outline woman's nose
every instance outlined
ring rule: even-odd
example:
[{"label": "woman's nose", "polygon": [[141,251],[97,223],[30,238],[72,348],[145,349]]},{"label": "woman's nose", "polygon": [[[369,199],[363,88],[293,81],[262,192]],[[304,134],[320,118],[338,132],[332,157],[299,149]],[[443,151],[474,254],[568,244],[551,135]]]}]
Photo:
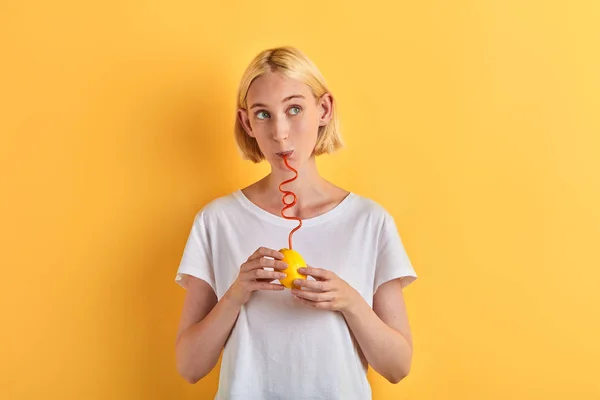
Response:
[{"label": "woman's nose", "polygon": [[272,125],[272,134],[275,141],[281,141],[287,139],[289,135],[289,125],[288,121],[284,118],[275,118]]}]

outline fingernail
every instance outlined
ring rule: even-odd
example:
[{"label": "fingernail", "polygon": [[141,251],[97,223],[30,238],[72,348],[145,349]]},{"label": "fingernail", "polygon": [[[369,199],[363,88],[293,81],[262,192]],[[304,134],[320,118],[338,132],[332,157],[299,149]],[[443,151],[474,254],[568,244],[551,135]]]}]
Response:
[{"label": "fingernail", "polygon": [[293,281],[293,284],[297,286],[300,286],[301,284],[301,280],[297,279]]},{"label": "fingernail", "polygon": [[279,278],[283,278],[287,277],[287,274],[283,273],[279,273],[278,276]]}]

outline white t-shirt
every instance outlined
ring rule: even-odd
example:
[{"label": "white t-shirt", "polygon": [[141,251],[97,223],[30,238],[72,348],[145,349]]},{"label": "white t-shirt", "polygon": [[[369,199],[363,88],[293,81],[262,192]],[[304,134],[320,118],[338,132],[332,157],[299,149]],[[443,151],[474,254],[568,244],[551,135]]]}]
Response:
[{"label": "white t-shirt", "polygon": [[[367,363],[341,312],[316,309],[294,301],[290,290],[280,291],[256,291],[242,308],[223,352],[217,400],[354,400],[371,399],[371,389],[366,375]],[[395,278],[401,278],[404,287],[417,278],[404,248],[392,216],[376,202],[351,192],[338,206],[320,216],[303,220],[303,226],[293,234],[293,248],[301,254],[308,265],[333,271],[357,290],[371,307],[375,291],[380,285]],[[240,189],[228,195],[217,198],[201,209],[195,217],[175,280],[185,288],[188,274],[204,280],[211,286],[220,300],[239,274],[240,267],[255,250],[262,246],[277,250],[288,247],[288,234],[299,223],[267,212],[250,201]]]}]

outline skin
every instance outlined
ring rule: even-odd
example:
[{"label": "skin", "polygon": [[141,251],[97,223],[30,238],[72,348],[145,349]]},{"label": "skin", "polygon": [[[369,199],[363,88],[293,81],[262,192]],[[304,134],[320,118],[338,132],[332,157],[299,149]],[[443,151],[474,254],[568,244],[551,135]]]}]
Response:
[{"label": "skin", "polygon": [[[270,174],[242,190],[251,201],[268,212],[279,215],[281,210],[281,194],[278,189],[279,184],[292,176],[278,152],[293,150],[288,162],[300,173],[298,179],[286,186],[297,194],[299,202],[285,213],[307,219],[322,214],[338,205],[349,193],[322,178],[318,172],[313,151],[318,138],[318,128],[332,120],[333,97],[327,93],[315,100],[309,87],[300,82],[278,73],[269,73],[258,78],[251,84],[247,97],[248,109],[238,109],[238,117],[247,134],[256,139],[271,168]],[[329,312],[341,312],[369,364],[390,382],[397,383],[409,374],[412,358],[412,339],[400,279],[392,280],[381,285],[373,296],[373,309],[353,287],[324,266],[317,268],[310,265],[298,272],[314,277],[317,281],[295,280],[297,288],[291,291],[296,300],[307,306]],[[239,276],[219,302],[208,283],[193,277],[188,278],[186,296],[176,343],[177,368],[180,374],[191,383],[195,383],[211,371],[216,364],[241,308],[257,290],[285,290],[281,285],[271,283],[286,266],[280,261],[284,256],[276,250],[263,247],[255,251],[240,268]],[[272,267],[275,271],[266,271],[262,267]]]}]

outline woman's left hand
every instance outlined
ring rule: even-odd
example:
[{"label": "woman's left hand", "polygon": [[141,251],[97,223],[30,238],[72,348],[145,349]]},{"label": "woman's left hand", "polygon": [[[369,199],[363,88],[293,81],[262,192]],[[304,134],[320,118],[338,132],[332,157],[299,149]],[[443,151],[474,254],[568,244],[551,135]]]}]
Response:
[{"label": "woman's left hand", "polygon": [[344,312],[353,308],[363,300],[359,292],[333,272],[329,270],[307,266],[308,267],[298,269],[298,273],[311,276],[316,279],[315,281],[304,279],[298,279],[294,280],[294,286],[302,288],[306,288],[309,290],[303,290],[295,288],[291,291],[298,301],[318,309],[324,309]]}]

